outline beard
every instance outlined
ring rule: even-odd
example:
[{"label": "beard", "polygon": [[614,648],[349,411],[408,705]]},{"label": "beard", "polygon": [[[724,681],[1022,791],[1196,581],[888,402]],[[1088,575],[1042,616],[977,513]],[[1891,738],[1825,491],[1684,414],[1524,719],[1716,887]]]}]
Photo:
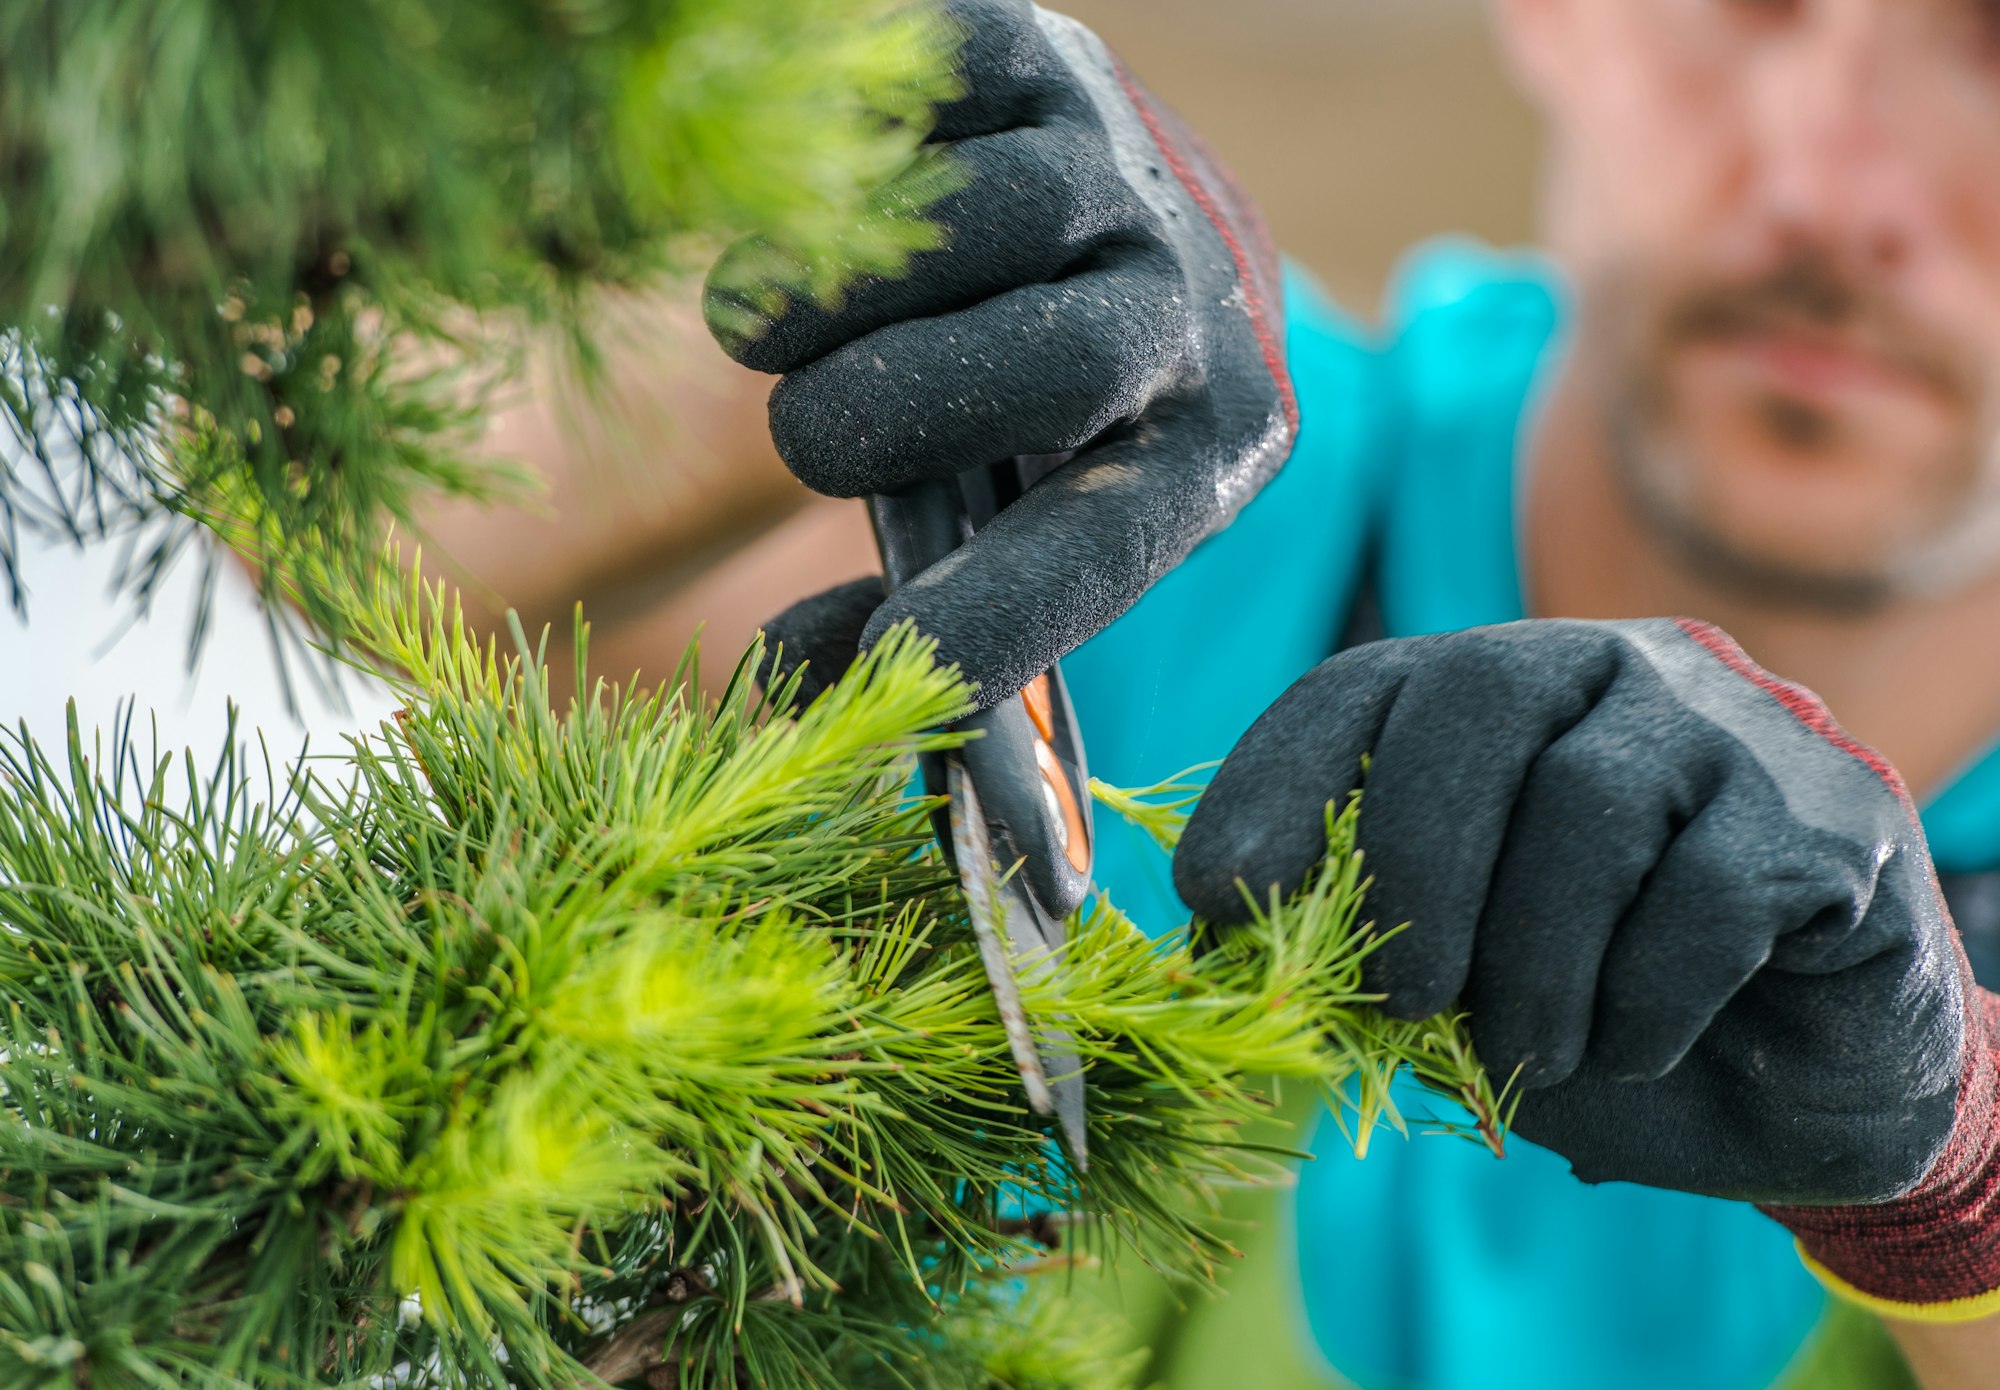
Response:
[{"label": "beard", "polygon": [[[1909,321],[1899,309],[1860,287],[1823,254],[1801,250],[1756,279],[1703,286],[1651,303],[1629,277],[1597,287],[1599,340],[1616,345],[1591,376],[1617,480],[1638,523],[1686,573],[1712,588],[1759,604],[1833,617],[1863,617],[1899,599],[1946,590],[2000,566],[2000,453],[1976,423],[1980,418],[1979,374],[1964,349]],[[1918,457],[1910,471],[1911,485],[1865,541],[1837,545],[1811,535],[1776,542],[1771,526],[1733,514],[1707,497],[1703,481],[1728,458],[1699,456],[1670,368],[1685,351],[1773,334],[1802,332],[1849,340],[1932,391],[1964,425],[1930,457]],[[1771,389],[1742,401],[1743,414],[1766,448],[1803,460],[1864,446],[1840,410]]]}]

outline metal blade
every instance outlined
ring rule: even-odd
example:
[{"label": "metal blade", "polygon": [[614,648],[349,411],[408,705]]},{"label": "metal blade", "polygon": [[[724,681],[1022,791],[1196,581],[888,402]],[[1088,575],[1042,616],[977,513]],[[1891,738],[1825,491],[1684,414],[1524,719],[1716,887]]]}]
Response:
[{"label": "metal blade", "polygon": [[1053,1103],[1020,1000],[999,903],[999,885],[992,859],[986,823],[971,781],[955,757],[948,764],[949,812],[955,859],[986,972],[995,995],[1004,1030],[1027,1091],[1030,1106],[1037,1114],[1053,1114]]},{"label": "metal blade", "polygon": [[[1055,1113],[1071,1158],[1079,1172],[1087,1170],[1086,1094],[1082,1065],[1069,1033],[1049,1028],[1043,1032],[1039,1047],[1040,1064],[1053,1098]],[[1064,924],[1051,918],[1027,892],[1018,890],[1004,899],[1010,922],[1018,914],[1039,917],[1041,935],[1059,946],[1064,938]],[[1053,958],[1044,952],[1029,968],[1053,968]]]},{"label": "metal blade", "polygon": [[1048,968],[1051,961],[1049,943],[1062,941],[1062,925],[1051,921],[1016,875],[1001,881],[993,859],[989,829],[973,783],[955,756],[948,763],[949,812],[955,857],[975,933],[1005,1031],[1033,1112],[1056,1116],[1071,1157],[1080,1172],[1088,1166],[1084,1084],[1080,1061],[1066,1033],[1049,1033],[1038,1048],[1020,1000],[1016,968]]}]

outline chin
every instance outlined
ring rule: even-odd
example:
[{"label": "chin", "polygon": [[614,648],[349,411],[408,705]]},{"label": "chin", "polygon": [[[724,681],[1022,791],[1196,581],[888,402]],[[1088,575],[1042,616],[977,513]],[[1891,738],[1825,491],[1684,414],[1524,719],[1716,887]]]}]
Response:
[{"label": "chin", "polygon": [[1621,471],[1638,520],[1692,579],[1743,599],[1835,615],[1860,615],[1879,608],[1898,594],[1903,557],[1926,525],[1906,494],[1844,460],[1803,458],[1795,451],[1705,448],[1690,440],[1671,448],[1655,447],[1625,458]]},{"label": "chin", "polygon": [[1658,479],[1647,491],[1675,502],[1705,528],[1730,539],[1735,547],[1791,568],[1830,573],[1894,575],[1913,557],[1948,536],[1977,506],[1982,470],[1963,433],[1923,427],[1915,420],[1877,420],[1869,410],[1848,411],[1780,394],[1758,393],[1685,413],[1671,448],[1648,450],[1650,467],[1684,476]]},{"label": "chin", "polygon": [[1705,488],[1644,489],[1639,498],[1642,525],[1674,555],[1692,578],[1751,601],[1839,616],[1866,616],[1893,602],[1942,596],[2000,573],[2000,495],[1977,499],[1958,489],[1948,499],[1913,500],[1909,490],[1836,473],[1803,474],[1791,460],[1763,470],[1745,459],[1725,477],[1709,478]]},{"label": "chin", "polygon": [[1898,556],[1907,554],[1932,527],[1906,498],[1881,489],[1853,487],[1843,478],[1800,477],[1796,470],[1778,469],[1768,473],[1749,469],[1720,481],[1691,509],[1690,521],[1748,555],[1759,556],[1770,564],[1807,572],[1891,574]]}]

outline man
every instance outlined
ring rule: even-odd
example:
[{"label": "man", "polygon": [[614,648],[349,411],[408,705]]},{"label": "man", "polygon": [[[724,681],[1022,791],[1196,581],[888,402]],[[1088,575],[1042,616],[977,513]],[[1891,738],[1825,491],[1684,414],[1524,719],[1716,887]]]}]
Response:
[{"label": "man", "polygon": [[[1940,872],[1979,933],[1981,874],[2000,861],[2000,451],[2000,11],[1969,0],[1501,0],[1498,27],[1552,134],[1543,216],[1551,263],[1443,244],[1412,258],[1380,336],[1340,319],[1301,282],[1280,288],[1252,216],[1195,144],[1080,26],[1013,0],[962,0],[968,89],[938,127],[971,178],[939,211],[953,245],[831,312],[794,305],[733,353],[780,374],[771,421],[785,461],[819,491],[852,496],[1017,455],[1069,456],[950,560],[887,600],[872,579],[808,600],[771,626],[823,679],[893,620],[912,617],[997,700],[1063,654],[1099,775],[1140,784],[1227,753],[1170,869],[1181,902],[1224,923],[1303,878],[1320,851],[1323,807],[1367,779],[1361,826],[1378,919],[1412,923],[1370,962],[1387,1009],[1414,1017],[1462,1002],[1485,1062],[1521,1087],[1514,1154],[1500,1164],[1436,1139],[1304,1168],[1294,1237],[1304,1309],[1327,1375],[1372,1386],[1763,1386],[1857,1368],[1848,1307],[1885,1315],[1916,1376],[1931,1388],[1992,1384],[2000,1349],[2000,1009],[1975,983],[1937,886]],[[1165,872],[1107,830],[1098,878],[1149,926],[1178,920]],[[1236,1334],[1234,1375],[1266,1385],[1262,1345]]]}]

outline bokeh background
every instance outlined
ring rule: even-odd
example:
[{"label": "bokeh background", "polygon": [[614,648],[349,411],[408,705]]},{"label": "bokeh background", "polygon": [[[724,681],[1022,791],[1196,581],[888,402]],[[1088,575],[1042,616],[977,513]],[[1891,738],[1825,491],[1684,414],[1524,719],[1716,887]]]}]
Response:
[{"label": "bokeh background", "polygon": [[1304,264],[1351,310],[1371,311],[1394,260],[1414,241],[1443,230],[1464,231],[1506,244],[1531,235],[1537,141],[1535,121],[1510,86],[1488,38],[1485,0],[1074,0],[1058,6],[1091,26],[1220,153],[1262,208],[1283,250]]}]

